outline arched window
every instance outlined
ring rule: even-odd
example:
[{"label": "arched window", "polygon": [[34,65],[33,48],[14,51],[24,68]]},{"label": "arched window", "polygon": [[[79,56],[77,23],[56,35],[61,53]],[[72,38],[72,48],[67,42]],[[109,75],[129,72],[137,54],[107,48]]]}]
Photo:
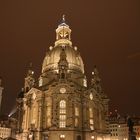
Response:
[{"label": "arched window", "polygon": [[65,128],[66,126],[66,101],[65,100],[61,100],[59,104],[59,110],[60,108],[59,113],[59,127],[61,128]]},{"label": "arched window", "polygon": [[89,111],[89,121],[90,129],[93,130],[94,130],[94,125],[93,114],[93,110],[90,106]]},{"label": "arched window", "polygon": [[79,123],[79,108],[77,107],[75,107],[75,127],[78,127]]}]

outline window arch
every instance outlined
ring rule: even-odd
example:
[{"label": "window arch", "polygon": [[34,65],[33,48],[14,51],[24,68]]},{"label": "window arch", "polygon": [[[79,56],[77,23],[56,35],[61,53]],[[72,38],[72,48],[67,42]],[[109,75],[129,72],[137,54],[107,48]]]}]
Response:
[{"label": "window arch", "polygon": [[61,128],[65,128],[66,126],[66,101],[65,100],[61,100],[59,103],[59,127]]}]

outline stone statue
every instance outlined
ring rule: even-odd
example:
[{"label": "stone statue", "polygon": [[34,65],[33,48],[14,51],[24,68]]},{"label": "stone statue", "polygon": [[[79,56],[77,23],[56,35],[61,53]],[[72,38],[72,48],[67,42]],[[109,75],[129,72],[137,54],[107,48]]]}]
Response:
[{"label": "stone statue", "polygon": [[127,122],[127,126],[129,127],[128,131],[129,129],[129,139],[127,140],[136,140],[135,133],[133,129],[134,123],[130,117],[128,115]]},{"label": "stone statue", "polygon": [[128,117],[127,122],[127,124],[129,128],[129,132],[133,133],[131,132],[133,132],[133,128],[134,124],[131,119],[132,118]]}]

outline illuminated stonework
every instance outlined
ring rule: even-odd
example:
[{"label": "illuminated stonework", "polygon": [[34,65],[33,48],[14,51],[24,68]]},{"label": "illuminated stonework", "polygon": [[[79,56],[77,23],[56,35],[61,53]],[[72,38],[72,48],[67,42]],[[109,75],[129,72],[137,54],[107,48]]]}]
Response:
[{"label": "illuminated stonework", "polygon": [[[56,30],[56,38],[55,45],[50,47],[44,59],[42,67],[42,72],[38,80],[35,80],[31,68],[30,69],[25,80],[24,94],[23,92],[17,97],[19,115],[18,117],[19,123],[18,128],[19,132],[18,137],[22,140],[26,140],[30,139],[37,140],[89,140],[93,139],[98,140],[100,139],[105,140],[109,140],[109,133],[107,132],[108,124],[107,120],[108,118],[108,99],[102,90],[100,81],[99,74],[96,67],[93,67],[94,74],[91,79],[91,85],[87,86],[87,82],[88,80],[84,72],[84,66],[82,58],[77,48],[72,46],[71,35],[71,30],[65,21],[64,16],[62,22]],[[38,82],[38,86],[36,83]]]}]

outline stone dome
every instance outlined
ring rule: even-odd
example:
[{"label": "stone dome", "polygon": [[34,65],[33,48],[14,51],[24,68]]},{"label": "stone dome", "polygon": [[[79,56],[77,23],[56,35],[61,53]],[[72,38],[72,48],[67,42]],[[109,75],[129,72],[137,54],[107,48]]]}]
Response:
[{"label": "stone dome", "polygon": [[59,24],[57,29],[56,30],[56,37],[55,46],[53,47],[51,46],[49,51],[46,55],[44,59],[43,65],[42,68],[42,73],[46,73],[44,72],[53,70],[57,71],[59,70],[58,63],[60,59],[60,54],[62,50],[63,46],[65,49],[66,59],[68,63],[68,70],[76,71],[79,72],[84,73],[84,65],[81,57],[78,51],[77,52],[77,47],[72,47],[71,36],[71,30],[67,24],[65,22],[65,17],[63,16],[61,24]]},{"label": "stone dome", "polygon": [[[42,69],[42,73],[44,73],[51,70],[58,71],[59,69],[58,67],[58,63],[60,59],[60,54],[62,50],[62,46],[56,46],[54,47],[50,47],[50,49],[47,53],[44,59]],[[84,65],[81,57],[76,47],[74,48],[70,46],[65,46],[66,60],[67,58],[68,66],[68,70],[70,70],[84,73]]]}]

